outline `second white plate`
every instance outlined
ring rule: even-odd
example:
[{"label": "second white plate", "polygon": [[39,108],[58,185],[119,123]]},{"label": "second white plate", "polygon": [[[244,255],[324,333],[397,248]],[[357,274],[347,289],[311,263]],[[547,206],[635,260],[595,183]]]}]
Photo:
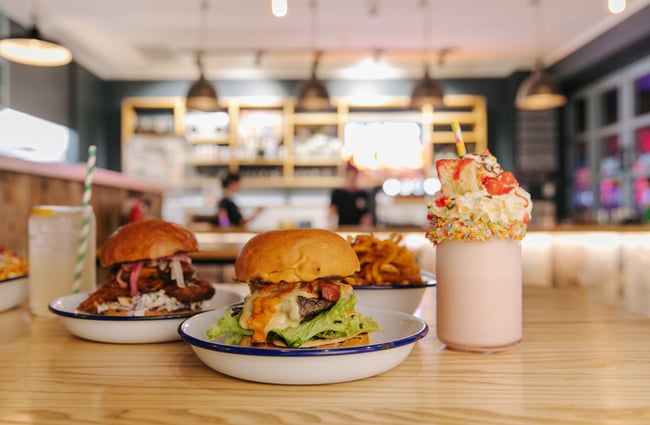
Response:
[{"label": "second white plate", "polygon": [[[76,308],[88,296],[87,292],[67,295],[53,300],[49,306],[49,310],[60,317],[67,330],[74,335],[84,339],[100,342],[129,344],[166,342],[179,340],[178,327],[184,320],[196,313],[180,315],[150,316],[106,316],[77,312]],[[212,299],[206,302],[204,310],[214,309],[243,301],[243,296],[238,292],[216,285],[216,292]]]}]

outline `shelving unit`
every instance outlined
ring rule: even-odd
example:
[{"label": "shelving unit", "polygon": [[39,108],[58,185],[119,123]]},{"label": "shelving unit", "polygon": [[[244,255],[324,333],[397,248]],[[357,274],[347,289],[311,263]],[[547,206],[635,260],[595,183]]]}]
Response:
[{"label": "shelving unit", "polygon": [[[335,100],[335,106],[328,111],[312,112],[297,110],[294,99],[280,100],[272,104],[258,105],[245,98],[223,99],[224,109],[222,114],[208,120],[214,128],[203,131],[185,123],[187,110],[181,97],[157,98],[126,98],[122,104],[122,162],[126,161],[124,154],[135,135],[150,134],[155,137],[175,136],[185,138],[185,154],[183,158],[186,170],[185,186],[192,186],[206,181],[213,182],[227,171],[239,172],[245,177],[247,187],[314,187],[327,188],[342,184],[340,173],[343,163],[342,154],[346,124],[362,120],[403,120],[415,122],[422,127],[423,169],[426,173],[438,157],[455,153],[455,142],[450,123],[457,119],[461,124],[468,151],[481,152],[487,147],[487,123],[485,99],[479,96],[463,95],[450,95],[445,98],[445,106],[439,110],[414,111],[406,109],[406,99],[397,99],[383,105],[367,107],[351,104],[345,100]],[[151,116],[167,123],[164,133],[149,132],[142,124]]]}]

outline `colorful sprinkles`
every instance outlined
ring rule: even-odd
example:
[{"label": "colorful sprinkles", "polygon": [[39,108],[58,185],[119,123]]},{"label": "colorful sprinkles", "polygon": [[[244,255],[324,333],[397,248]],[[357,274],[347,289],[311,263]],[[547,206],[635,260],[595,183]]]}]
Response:
[{"label": "colorful sprinkles", "polygon": [[435,216],[429,215],[430,227],[426,233],[426,238],[436,245],[443,241],[448,239],[468,241],[486,241],[496,239],[501,239],[522,240],[526,234],[527,226],[525,223],[517,221],[505,225],[492,222],[485,223],[481,221],[451,221]]}]

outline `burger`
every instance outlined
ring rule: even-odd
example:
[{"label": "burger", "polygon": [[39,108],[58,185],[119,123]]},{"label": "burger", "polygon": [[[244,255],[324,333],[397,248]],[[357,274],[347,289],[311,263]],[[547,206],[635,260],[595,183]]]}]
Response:
[{"label": "burger", "polygon": [[225,335],[225,343],[256,347],[331,348],[368,344],[370,332],[382,330],[374,320],[355,311],[356,298],[348,281],[360,267],[356,253],[345,239],[333,232],[319,229],[289,229],[264,232],[253,237],[242,247],[235,261],[235,280],[249,284],[250,292],[241,305],[228,307],[225,316],[207,330],[207,335],[210,341]]},{"label": "burger", "polygon": [[214,286],[206,280],[197,277],[196,270],[187,254],[198,250],[198,243],[194,235],[189,229],[177,224],[157,219],[153,219],[129,223],[119,228],[109,236],[101,250],[100,257],[100,266],[110,268],[106,284],[101,286],[79,305],[77,310],[93,314],[127,316],[145,316],[189,313],[201,311],[203,302],[213,297],[215,290]]}]

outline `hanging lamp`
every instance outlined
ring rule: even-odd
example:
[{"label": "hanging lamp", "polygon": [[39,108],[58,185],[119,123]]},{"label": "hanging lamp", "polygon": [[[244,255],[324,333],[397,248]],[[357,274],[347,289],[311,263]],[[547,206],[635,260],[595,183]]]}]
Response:
[{"label": "hanging lamp", "polygon": [[186,98],[186,106],[188,109],[206,112],[210,112],[217,111],[219,108],[218,96],[215,88],[205,77],[202,62],[202,54],[200,51],[197,55],[197,64],[200,74],[199,79],[193,83],[188,91]]},{"label": "hanging lamp", "polygon": [[[429,105],[433,107],[438,107],[442,105],[444,96],[443,90],[440,84],[430,76],[430,64],[425,60],[423,77],[416,83],[411,93],[410,108],[421,110],[424,106]],[[423,9],[423,23],[422,27],[423,31],[423,45],[426,51],[430,38],[430,30],[429,26],[430,20],[429,13]],[[428,10],[428,4],[427,0],[421,0],[421,7]],[[441,53],[440,63],[442,61],[442,57],[446,52],[446,50]]]},{"label": "hanging lamp", "polygon": [[[196,61],[199,72],[199,79],[192,84],[189,89],[186,96],[186,105],[187,109],[205,112],[213,112],[220,109],[217,92],[214,86],[206,79],[203,64],[203,50],[199,50],[196,55]],[[206,22],[208,4],[208,0],[203,0],[201,7],[201,18],[200,29],[200,44],[203,45],[205,40]]]},{"label": "hanging lamp", "polygon": [[518,109],[525,110],[546,110],[560,107],[566,104],[566,97],[562,94],[557,85],[550,76],[546,73],[541,59],[542,53],[542,37],[541,33],[542,29],[541,18],[539,7],[540,0],[530,0],[535,10],[537,33],[538,54],[533,72],[520,84],[516,94],[515,104]]},{"label": "hanging lamp", "polygon": [[52,67],[65,65],[72,61],[72,52],[66,47],[53,41],[45,39],[40,33],[36,24],[36,12],[33,12],[32,22],[32,26],[24,36],[14,37],[8,37],[0,40],[0,56],[17,63],[34,66]]},{"label": "hanging lamp", "polygon": [[442,88],[438,82],[430,77],[428,64],[425,65],[424,76],[415,85],[412,91],[410,106],[413,109],[422,109],[423,106],[428,105],[435,107],[438,107],[442,105],[444,96]]},{"label": "hanging lamp", "polygon": [[321,110],[331,107],[330,97],[327,88],[323,82],[317,78],[316,73],[320,58],[322,52],[316,52],[312,66],[311,75],[309,79],[303,82],[297,87],[296,94],[297,101],[295,106],[299,109],[314,110]]},{"label": "hanging lamp", "polygon": [[[322,51],[316,51],[312,65],[310,78],[297,86],[295,94],[296,99],[296,106],[298,109],[313,110],[322,110],[331,107],[329,92],[324,82],[318,79],[316,73],[322,55]],[[310,4],[311,10],[311,30],[312,46],[316,46],[317,43],[316,0],[312,0]]]}]

